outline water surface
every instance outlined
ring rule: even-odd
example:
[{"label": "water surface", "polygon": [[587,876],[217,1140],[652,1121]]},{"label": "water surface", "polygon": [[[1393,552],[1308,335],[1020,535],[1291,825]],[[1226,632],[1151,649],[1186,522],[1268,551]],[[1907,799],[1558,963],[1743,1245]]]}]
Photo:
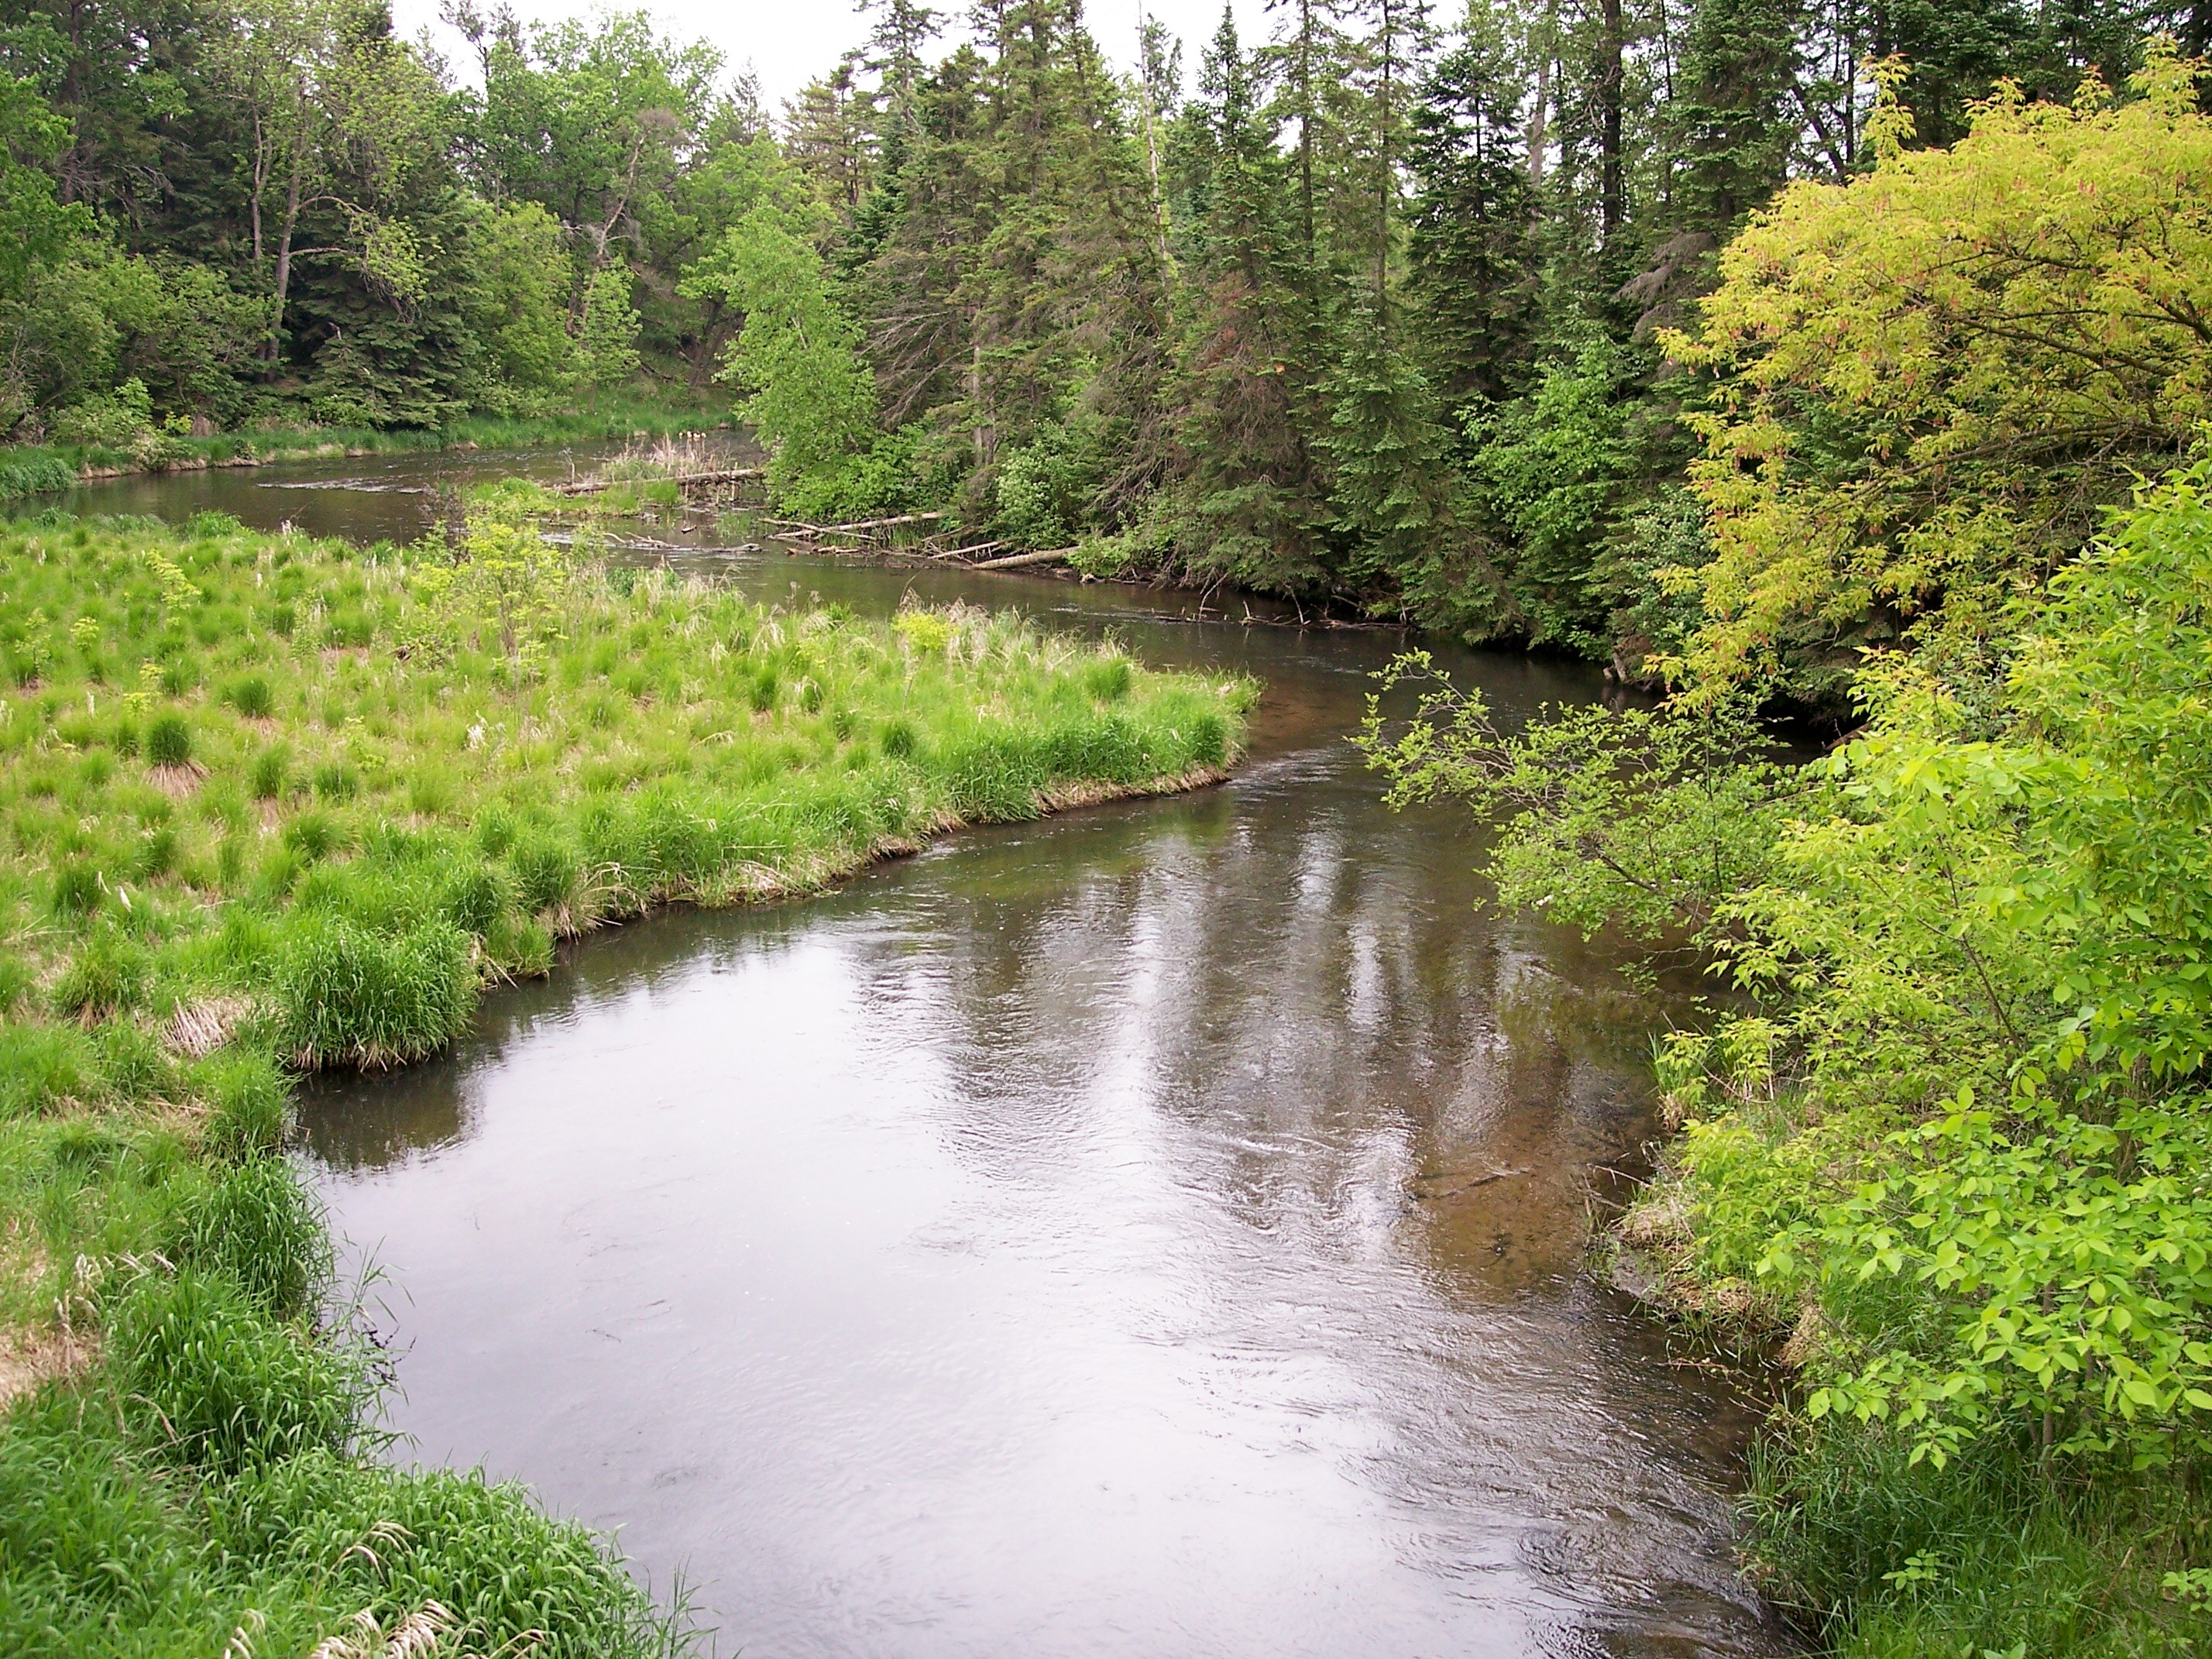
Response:
[{"label": "water surface", "polygon": [[[657,1586],[684,1574],[725,1650],[762,1656],[1757,1656],[1783,1648],[1734,1570],[1729,1499],[1752,1408],[1583,1272],[1592,1206],[1637,1169],[1654,1128],[1643,1073],[1650,1035],[1682,1011],[1682,989],[1632,991],[1607,946],[1480,910],[1468,827],[1449,812],[1387,813],[1345,739],[1392,637],[1198,622],[1158,595],[1048,580],[864,566],[705,548],[674,556],[771,598],[815,593],[886,611],[908,591],[1027,606],[1062,626],[1117,629],[1146,659],[1245,670],[1268,681],[1249,763],[1222,788],[961,836],[818,899],[742,913],[675,913],[585,941],[551,978],[489,999],[471,1038],[435,1065],[313,1091],[307,1146],[339,1231],[385,1267],[410,1455],[528,1480],[556,1510],[611,1528]],[[495,459],[415,458],[104,486],[98,510],[201,511],[370,537],[412,534],[435,498],[416,492]],[[1578,669],[1502,655],[1451,659],[1510,716],[1601,690]]]}]

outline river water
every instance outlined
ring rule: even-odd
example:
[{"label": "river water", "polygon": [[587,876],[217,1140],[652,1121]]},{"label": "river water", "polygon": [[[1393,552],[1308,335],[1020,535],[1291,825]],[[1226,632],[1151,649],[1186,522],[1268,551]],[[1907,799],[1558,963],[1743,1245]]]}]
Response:
[{"label": "river water", "polygon": [[[1118,632],[1148,661],[1246,670],[1267,680],[1248,762],[1224,787],[957,836],[818,899],[733,914],[674,913],[584,941],[549,979],[495,995],[451,1057],[398,1075],[319,1085],[304,1109],[305,1154],[355,1261],[377,1263],[408,1455],[526,1480],[556,1510],[611,1530],[655,1589],[687,1583],[721,1653],[800,1656],[1766,1655],[1785,1646],[1735,1571],[1729,1498],[1754,1407],[1582,1271],[1594,1208],[1637,1170],[1654,1129],[1644,1075],[1649,1042],[1691,988],[1634,991],[1604,944],[1478,910],[1477,839],[1449,811],[1387,812],[1346,739],[1393,636],[1205,622],[1172,597],[1038,578],[896,568],[705,547],[667,556],[771,599],[814,594],[885,612],[907,592],[1024,607],[1057,626]],[[235,514],[372,540],[417,534],[453,476],[512,469],[513,457],[420,458],[116,482],[78,492],[82,511]],[[1447,659],[1510,716],[1601,690],[1583,671],[1511,654]]]}]

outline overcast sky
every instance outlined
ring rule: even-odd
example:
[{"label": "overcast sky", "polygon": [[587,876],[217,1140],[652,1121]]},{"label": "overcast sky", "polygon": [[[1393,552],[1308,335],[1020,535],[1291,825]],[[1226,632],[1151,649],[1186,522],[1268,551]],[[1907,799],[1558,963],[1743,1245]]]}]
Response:
[{"label": "overcast sky", "polygon": [[[833,68],[842,52],[860,43],[867,33],[867,21],[845,0],[650,0],[645,8],[665,31],[682,38],[706,38],[720,47],[734,67],[750,65],[759,77],[765,106],[775,112],[808,80]],[[1218,25],[1222,0],[1146,0],[1146,10],[1185,40],[1185,88],[1194,82],[1201,46]],[[1110,58],[1125,68],[1134,66],[1139,0],[1089,0],[1086,9],[1090,28]],[[455,35],[438,23],[439,0],[395,0],[393,15],[399,32],[410,37],[427,24],[458,74],[471,69],[471,55]],[[517,13],[526,19],[587,15],[607,8],[592,0],[512,0]],[[1239,27],[1249,45],[1267,27],[1263,0],[1235,0]],[[938,9],[955,15],[965,9],[957,0]]]}]

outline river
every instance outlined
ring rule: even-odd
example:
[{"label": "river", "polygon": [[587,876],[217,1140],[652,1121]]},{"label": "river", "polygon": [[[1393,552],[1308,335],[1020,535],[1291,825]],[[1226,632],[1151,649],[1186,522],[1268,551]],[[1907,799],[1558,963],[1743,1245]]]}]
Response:
[{"label": "river", "polygon": [[[703,522],[670,559],[770,599],[813,595],[888,612],[906,592],[1024,608],[1058,627],[1118,632],[1146,660],[1246,670],[1267,682],[1246,763],[1225,787],[956,836],[815,900],[736,913],[673,913],[583,941],[549,979],[499,993],[449,1057],[395,1076],[326,1081],[308,1091],[301,1148],[355,1267],[378,1266],[379,1325],[396,1346],[402,1455],[527,1480],[554,1510],[611,1530],[657,1590],[686,1583],[723,1654],[918,1656],[1755,1656],[1787,1649],[1735,1566],[1730,1498],[1757,1407],[1583,1271],[1594,1208],[1637,1170],[1655,1130],[1644,1074],[1649,1045],[1695,986],[1636,991],[1605,944],[1478,909],[1478,839],[1449,811],[1388,812],[1346,738],[1395,636],[1195,620],[1184,599],[1134,589],[716,550]],[[185,515],[205,508],[366,540],[416,535],[454,477],[569,464],[544,456],[405,457],[106,483],[76,492],[79,510]],[[1509,716],[1600,694],[1595,674],[1538,658],[1443,653]]]}]

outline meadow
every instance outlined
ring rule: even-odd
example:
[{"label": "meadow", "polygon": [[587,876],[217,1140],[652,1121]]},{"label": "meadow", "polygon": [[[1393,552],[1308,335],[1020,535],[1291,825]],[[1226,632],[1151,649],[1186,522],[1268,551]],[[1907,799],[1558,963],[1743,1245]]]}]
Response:
[{"label": "meadow", "polygon": [[667,903],[732,904],[809,892],[950,828],[1211,780],[1234,761],[1251,684],[1147,672],[1122,653],[963,607],[864,622],[834,607],[763,607],[710,583],[600,565],[544,541],[530,522],[482,512],[442,542],[361,550],[204,516],[186,527],[50,517],[0,527],[0,1650],[55,1654],[664,1653],[689,1641],[680,1607],[646,1595],[599,1539],[471,1474],[386,1468],[375,1424],[386,1368],[334,1274],[323,1219],[283,1155],[293,1076],[314,1066],[399,1065],[433,1054],[463,1031],[487,986],[556,969],[559,942]]}]

